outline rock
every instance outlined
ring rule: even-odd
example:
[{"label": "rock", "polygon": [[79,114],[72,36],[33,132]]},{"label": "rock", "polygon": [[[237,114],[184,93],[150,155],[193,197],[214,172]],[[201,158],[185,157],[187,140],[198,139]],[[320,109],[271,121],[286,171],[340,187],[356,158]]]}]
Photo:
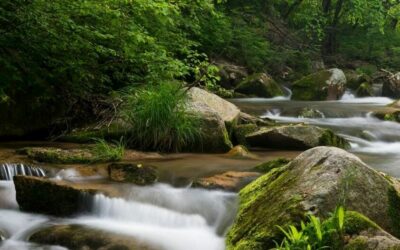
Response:
[{"label": "rock", "polygon": [[299,115],[299,118],[309,118],[313,119],[318,118],[325,118],[325,115],[320,111],[315,109],[309,108],[303,108]]},{"label": "rock", "polygon": [[278,168],[282,167],[286,165],[291,161],[285,158],[278,158],[267,162],[265,162],[260,164],[255,167],[254,166],[254,170],[259,172],[266,173],[267,173],[276,168]]},{"label": "rock", "polygon": [[357,157],[341,149],[330,147],[316,147],[301,154],[284,167],[274,169],[250,184],[240,191],[240,206],[236,219],[227,236],[227,250],[258,249],[269,249],[275,246],[274,241],[280,242],[282,235],[281,231],[275,226],[278,225],[284,228],[290,224],[299,224],[301,220],[305,220],[306,213],[310,212],[324,219],[328,217],[330,212],[334,210],[337,205],[345,203],[346,209],[358,212],[365,215],[394,236],[400,236],[400,197],[397,189],[398,183],[394,180],[384,176],[369,167]]},{"label": "rock", "polygon": [[383,84],[382,91],[382,95],[388,97],[398,99],[400,98],[400,72],[393,74],[389,72]]},{"label": "rock", "polygon": [[242,125],[245,124],[254,124],[258,126],[270,126],[275,125],[275,122],[272,120],[268,118],[262,118],[256,117],[246,113],[242,112],[241,111],[239,118],[239,122],[237,123]]},{"label": "rock", "polygon": [[198,179],[193,182],[192,187],[199,187],[209,189],[219,189],[236,192],[261,175],[255,172],[241,172],[229,171],[224,173],[209,177],[202,178]]},{"label": "rock", "polygon": [[271,77],[264,73],[258,73],[250,76],[243,80],[235,89],[236,92],[244,94],[251,96],[255,96],[269,98],[277,96],[283,96],[284,94],[281,88]]},{"label": "rock", "polygon": [[27,212],[40,213],[64,217],[71,216],[88,208],[83,205],[84,198],[88,195],[93,194],[97,192],[101,192],[107,195],[115,195],[115,191],[110,189],[109,187],[103,189],[101,186],[90,187],[92,186],[84,186],[64,181],[53,181],[45,178],[22,176],[14,176],[14,183],[16,191],[16,199],[21,210]]},{"label": "rock", "polygon": [[357,90],[360,86],[363,83],[367,83],[371,84],[372,82],[372,81],[371,77],[365,74],[361,74],[354,70],[347,70],[343,73],[345,73],[346,79],[347,80],[346,87],[347,87],[353,90]]},{"label": "rock", "polygon": [[370,84],[371,83],[365,82],[361,84],[360,85],[356,91],[356,95],[359,97],[365,97],[372,96],[374,95],[374,91],[372,85]]},{"label": "rock", "polygon": [[205,90],[196,87],[192,87],[188,92],[189,97],[191,102],[196,103],[200,103],[206,105],[210,109],[217,113],[226,124],[228,128],[232,125],[236,123],[238,119],[240,114],[240,110],[233,104],[225,100],[214,94],[210,93]]},{"label": "rock", "polygon": [[229,151],[226,155],[227,156],[233,158],[253,159],[257,158],[257,156],[249,152],[249,151],[246,147],[241,145],[237,145]]},{"label": "rock", "polygon": [[107,231],[85,227],[80,225],[55,225],[40,230],[34,233],[30,236],[29,241],[40,244],[53,245],[59,245],[70,249],[83,250],[90,249],[119,250],[150,250],[155,248],[150,247],[143,243],[134,239],[130,236],[118,235],[114,233]]},{"label": "rock", "polygon": [[400,240],[391,235],[383,230],[376,229],[374,230],[366,230],[361,232],[356,235],[352,236],[349,240],[344,249],[347,250],[359,249],[362,250],[391,250],[400,249]]},{"label": "rock", "polygon": [[97,159],[91,150],[87,149],[63,149],[51,147],[28,147],[17,150],[18,153],[27,155],[30,158],[39,162],[54,163],[66,164],[83,163],[88,163],[95,162]]},{"label": "rock", "polygon": [[292,99],[295,100],[313,101],[334,100],[340,99],[343,94],[344,94],[346,86],[346,77],[343,71],[336,68],[327,70],[323,70],[310,75],[306,76],[299,80],[295,82],[292,86]]},{"label": "rock", "polygon": [[0,243],[6,239],[6,235],[0,228]]},{"label": "rock", "polygon": [[248,144],[246,140],[246,136],[258,130],[260,128],[255,124],[250,123],[248,124],[238,125],[233,128],[234,142],[241,145],[248,146]]},{"label": "rock", "polygon": [[219,83],[221,86],[227,89],[231,89],[237,86],[239,82],[240,82],[248,76],[248,73],[245,67],[240,66],[224,61],[220,61],[216,63],[216,64],[220,71],[219,70],[219,75],[221,79]]},{"label": "rock", "polygon": [[261,128],[255,132],[246,135],[245,138],[247,143],[252,147],[272,148],[287,149],[307,149],[319,146],[333,146],[341,148],[348,148],[349,144],[345,139],[335,134],[330,130],[310,125],[298,124],[300,125],[286,125],[274,127],[265,127]]},{"label": "rock", "polygon": [[108,171],[110,179],[114,181],[121,182],[128,182],[133,183],[137,185],[147,185],[155,183],[158,179],[158,174],[157,169],[153,166],[146,165],[142,164],[122,163],[115,163],[108,166]]},{"label": "rock", "polygon": [[218,113],[214,110],[204,103],[200,102],[193,102],[188,104],[188,112],[190,112],[197,117],[198,117],[200,126],[199,129],[202,135],[201,141],[197,144],[190,147],[187,151],[197,151],[204,152],[223,153],[229,151],[233,147],[224,121]]},{"label": "rock", "polygon": [[400,101],[396,101],[386,106],[373,112],[372,111],[372,115],[379,119],[383,120],[388,121],[400,122]]}]

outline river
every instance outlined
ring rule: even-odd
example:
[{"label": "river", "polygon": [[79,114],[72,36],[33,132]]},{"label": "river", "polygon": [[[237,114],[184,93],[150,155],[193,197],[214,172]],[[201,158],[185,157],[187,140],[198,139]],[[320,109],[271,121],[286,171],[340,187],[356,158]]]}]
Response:
[{"label": "river", "polygon": [[[79,182],[100,182],[117,186],[124,191],[121,198],[111,198],[98,194],[92,199],[90,212],[71,218],[60,218],[20,212],[16,203],[14,186],[11,180],[0,181],[0,227],[8,238],[0,245],[0,249],[66,249],[58,246],[44,246],[28,243],[27,239],[33,231],[48,225],[78,224],[134,237],[157,249],[168,250],[224,250],[224,235],[235,215],[237,207],[237,195],[233,193],[189,188],[192,179],[230,170],[248,170],[261,162],[283,156],[293,158],[301,152],[295,151],[256,150],[259,159],[247,160],[235,160],[222,155],[198,154],[173,154],[161,159],[155,159],[150,162],[159,167],[161,175],[161,183],[151,186],[143,187],[110,183],[101,176],[82,176],[70,166],[64,166],[65,170],[44,165],[44,169],[54,169],[46,172],[50,177]],[[256,115],[273,119],[281,123],[301,122],[330,128],[346,138],[352,143],[350,150],[375,169],[400,178],[400,124],[379,120],[371,116],[370,113],[393,101],[383,97],[357,98],[348,93],[340,101],[302,102],[292,101],[287,98],[264,99],[260,98],[240,99],[230,100],[244,111]],[[0,144],[0,156],[3,162],[16,162],[21,160],[14,152],[16,148],[32,144],[30,142]],[[302,108],[313,108],[323,113],[323,117],[313,119],[297,117]],[[31,172],[42,174],[37,168]]]}]

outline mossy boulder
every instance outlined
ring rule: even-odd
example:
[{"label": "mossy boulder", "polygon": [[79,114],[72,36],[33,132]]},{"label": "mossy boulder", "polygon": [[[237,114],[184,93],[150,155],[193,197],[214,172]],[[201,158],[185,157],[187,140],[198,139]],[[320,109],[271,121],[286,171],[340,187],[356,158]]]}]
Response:
[{"label": "mossy boulder", "polygon": [[222,87],[228,89],[232,89],[237,86],[240,82],[248,76],[248,73],[246,68],[232,63],[230,62],[222,61],[218,61],[216,64],[219,69],[220,82],[219,83]]},{"label": "mossy boulder", "polygon": [[236,145],[238,146],[233,147],[229,152],[225,154],[226,156],[231,158],[246,159],[254,159],[258,157],[256,155],[251,153],[245,146],[241,145]]},{"label": "mossy boulder", "polygon": [[248,144],[246,140],[246,136],[258,130],[259,129],[258,125],[251,123],[247,124],[244,124],[238,125],[233,128],[233,141],[239,144],[246,146],[248,146]]},{"label": "mossy boulder", "polygon": [[383,120],[388,121],[400,122],[400,101],[396,101],[380,109],[373,112],[372,115],[379,119]]},{"label": "mossy boulder", "polygon": [[266,173],[267,173],[276,168],[278,168],[282,167],[286,165],[290,162],[290,160],[285,158],[278,158],[276,159],[262,163],[253,168],[255,169],[254,170],[259,172]]},{"label": "mossy boulder", "polygon": [[63,182],[55,182],[44,178],[21,176],[14,176],[14,183],[16,191],[16,199],[22,211],[47,214],[57,216],[69,216],[82,211],[85,209],[82,205],[83,198],[87,195],[95,193],[95,190],[90,189],[78,188],[69,185]]},{"label": "mossy boulder", "polygon": [[250,96],[255,96],[269,98],[277,96],[283,96],[284,92],[277,82],[271,78],[271,77],[264,73],[257,73],[252,75],[251,75],[244,79],[235,89],[236,92]]},{"label": "mossy boulder", "polygon": [[372,96],[374,95],[374,91],[372,85],[370,84],[371,83],[365,82],[361,84],[360,85],[356,91],[356,95],[359,97],[365,97]]},{"label": "mossy boulder", "polygon": [[123,182],[127,182],[132,183],[138,185],[147,185],[155,183],[158,179],[158,173],[156,167],[145,164],[137,163],[139,164],[125,163],[115,163],[108,166],[108,170],[109,176],[112,181]]},{"label": "mossy boulder", "polygon": [[300,221],[305,219],[307,213],[315,214],[323,219],[329,217],[329,213],[334,210],[337,205],[345,202],[346,209],[358,212],[365,215],[385,230],[398,237],[400,233],[399,217],[400,213],[400,197],[394,180],[390,180],[368,166],[357,157],[341,149],[332,147],[316,147],[301,154],[284,167],[273,169],[250,184],[240,191],[240,206],[236,219],[228,233],[226,242],[228,250],[245,250],[250,249],[259,250],[268,249],[275,246],[274,241],[280,242],[283,236],[281,231],[275,225],[285,227],[290,224],[299,225]]},{"label": "mossy boulder", "polygon": [[343,94],[344,94],[346,86],[346,77],[343,71],[339,69],[335,68],[334,69],[324,70],[315,73],[304,77],[296,82],[292,85],[292,99],[295,100],[312,101],[335,100],[340,99]]},{"label": "mossy boulder", "polygon": [[260,174],[255,172],[243,172],[229,171],[224,173],[215,175],[210,177],[199,178],[193,182],[192,187],[198,187],[208,189],[219,189],[223,190],[236,192],[260,176]]},{"label": "mossy boulder", "polygon": [[365,74],[357,72],[358,71],[352,70],[346,70],[344,71],[346,78],[347,82],[346,87],[350,88],[352,90],[356,90],[359,88],[362,83],[369,83],[369,85],[372,81],[371,77]]},{"label": "mossy boulder", "polygon": [[90,228],[79,225],[55,225],[40,230],[34,233],[29,237],[29,241],[40,244],[53,245],[57,245],[77,250],[92,249],[117,250],[150,250],[157,249],[147,245],[144,243],[134,239],[130,236],[118,235],[114,233],[97,229]]},{"label": "mossy boulder", "polygon": [[297,124],[299,125],[288,125],[273,127],[263,127],[252,133],[246,135],[245,138],[246,142],[252,147],[270,148],[287,149],[307,149],[319,146],[333,146],[341,148],[348,148],[350,145],[345,139],[335,134],[331,130],[309,125]]},{"label": "mossy boulder", "polygon": [[396,98],[396,99],[400,98],[400,72],[398,72],[395,74],[389,73],[389,71],[387,75],[385,78],[382,89],[382,95],[388,97],[392,98]]}]

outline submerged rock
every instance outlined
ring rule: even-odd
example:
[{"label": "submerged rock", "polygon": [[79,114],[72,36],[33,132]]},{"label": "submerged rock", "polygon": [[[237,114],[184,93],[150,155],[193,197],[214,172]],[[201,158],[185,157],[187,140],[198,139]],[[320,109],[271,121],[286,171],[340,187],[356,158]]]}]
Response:
[{"label": "submerged rock", "polygon": [[230,191],[235,191],[235,193],[261,175],[255,172],[241,172],[229,171],[224,173],[209,177],[206,177],[198,179],[193,182],[192,187],[199,187],[209,189],[220,189]]},{"label": "submerged rock", "polygon": [[284,94],[281,88],[271,77],[264,73],[257,73],[249,76],[240,83],[235,89],[236,92],[251,96],[255,96],[269,98],[277,96],[283,96]]},{"label": "submerged rock", "polygon": [[54,163],[68,164],[79,163],[87,163],[94,162],[96,159],[95,155],[88,149],[63,149],[51,147],[33,147],[31,148],[24,148],[17,151],[18,153],[27,155],[30,158],[39,162]]},{"label": "submerged rock", "polygon": [[246,141],[250,146],[255,147],[289,149],[307,149],[319,146],[333,146],[341,148],[348,148],[349,144],[345,139],[335,134],[330,130],[310,125],[304,125],[300,124],[298,125],[287,125],[275,127],[267,127],[261,128],[255,132],[246,135],[245,137]]},{"label": "submerged rock", "polygon": [[80,189],[72,187],[64,183],[57,183],[44,178],[20,176],[14,176],[14,183],[16,191],[16,199],[21,210],[29,212],[40,213],[58,216],[69,216],[75,214],[83,209],[82,204],[83,198],[85,194],[95,193],[93,190]]},{"label": "submerged rock", "polygon": [[145,244],[129,236],[120,235],[107,231],[85,227],[80,225],[56,225],[47,228],[41,229],[30,236],[29,241],[40,244],[54,245],[58,245],[72,249],[80,250],[89,249],[120,250],[151,250],[156,249]]},{"label": "submerged rock", "polygon": [[155,183],[158,179],[158,175],[156,167],[147,165],[140,164],[122,163],[115,163],[108,166],[108,171],[110,179],[114,181],[123,182],[128,182],[133,183],[137,185],[147,185]]},{"label": "submerged rock", "polygon": [[39,213],[65,217],[66,216],[70,216],[82,211],[86,211],[88,208],[85,203],[91,195],[100,192],[107,195],[113,196],[117,195],[117,191],[109,186],[79,184],[63,181],[55,181],[45,178],[22,176],[14,176],[14,183],[16,191],[16,199],[21,210],[28,212]]},{"label": "submerged rock", "polygon": [[320,118],[325,118],[325,115],[320,111],[316,109],[309,108],[306,108],[302,109],[299,115],[300,118],[313,118],[311,119]]},{"label": "submerged rock", "polygon": [[306,76],[299,80],[295,82],[292,86],[292,100],[315,101],[332,100],[336,100],[341,98],[345,91],[346,81],[346,77],[343,71],[336,68],[327,70],[323,70],[310,75]]},{"label": "submerged rock", "polygon": [[257,158],[257,156],[251,153],[245,146],[241,145],[237,145],[229,151],[226,155],[227,156],[233,158],[243,158],[252,159]]},{"label": "submerged rock", "polygon": [[345,203],[345,208],[364,214],[385,230],[396,236],[400,236],[400,198],[397,188],[397,182],[382,175],[369,167],[357,157],[343,150],[332,147],[317,147],[304,152],[293,160],[286,166],[272,170],[241,190],[240,195],[240,207],[236,219],[227,236],[227,249],[231,250],[256,249],[268,249],[275,246],[274,240],[278,242],[282,239],[282,233],[275,225],[285,227],[290,224],[299,224],[301,220],[305,220],[306,213],[312,213],[323,218],[329,217],[329,212],[333,211],[337,205]]}]

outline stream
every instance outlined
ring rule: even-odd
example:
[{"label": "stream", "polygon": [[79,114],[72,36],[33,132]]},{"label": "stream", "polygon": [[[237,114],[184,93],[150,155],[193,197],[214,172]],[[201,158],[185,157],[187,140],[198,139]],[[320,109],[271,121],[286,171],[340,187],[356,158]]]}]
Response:
[{"label": "stream", "polygon": [[[81,176],[76,171],[66,168],[47,172],[48,176],[75,182],[92,183],[100,182],[115,186],[124,191],[121,198],[110,198],[98,193],[92,200],[90,212],[71,218],[61,218],[20,212],[15,198],[15,191],[11,176],[17,173],[37,176],[41,176],[45,173],[41,169],[18,166],[0,167],[0,175],[4,180],[0,182],[0,229],[4,230],[7,239],[0,244],[0,249],[40,249],[57,250],[66,248],[58,246],[44,246],[26,242],[32,232],[49,225],[59,225],[76,224],[130,236],[158,249],[167,250],[224,250],[224,236],[236,213],[238,200],[236,193],[189,188],[192,179],[199,177],[211,175],[229,170],[248,170],[261,162],[280,157],[292,158],[302,152],[296,151],[287,151],[265,150],[253,152],[260,158],[251,160],[231,159],[223,155],[197,154],[174,154],[162,159],[155,159],[150,162],[159,167],[161,183],[152,186],[140,187],[132,185],[109,183],[104,178],[95,176]],[[382,121],[372,117],[369,113],[392,102],[391,99],[379,97],[357,98],[348,93],[340,101],[306,102],[291,101],[287,98],[264,99],[260,98],[238,99],[230,100],[245,112],[275,120],[281,123],[301,122],[330,128],[352,142],[350,152],[354,153],[373,168],[400,178],[400,124],[392,122]],[[3,162],[18,162],[18,157],[14,155],[15,148],[31,144],[27,143],[7,144],[0,145],[0,156]],[[310,119],[298,117],[299,112],[304,108],[313,108],[323,113],[323,117]]]}]

